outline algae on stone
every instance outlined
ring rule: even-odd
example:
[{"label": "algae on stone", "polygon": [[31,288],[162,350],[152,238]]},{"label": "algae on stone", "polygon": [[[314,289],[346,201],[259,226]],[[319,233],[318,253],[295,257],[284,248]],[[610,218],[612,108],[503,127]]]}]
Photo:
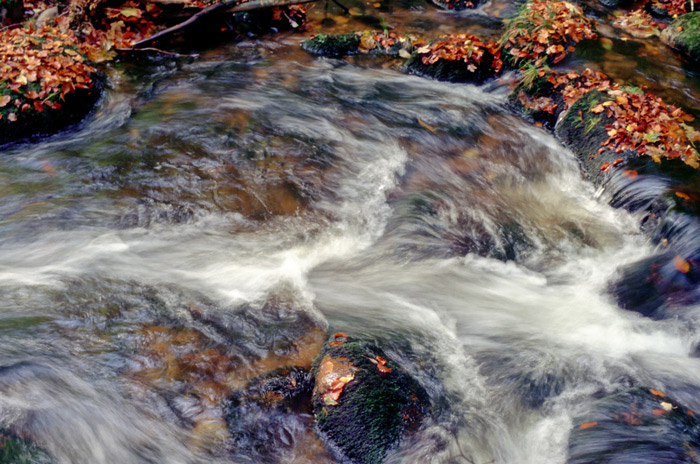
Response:
[{"label": "algae on stone", "polygon": [[700,61],[700,11],[696,11],[680,16],[671,23],[661,34],[661,40],[668,45],[676,49],[694,61]]},{"label": "algae on stone", "polygon": [[15,435],[5,430],[0,429],[0,463],[5,464],[52,464],[52,460],[44,451],[34,444]]}]

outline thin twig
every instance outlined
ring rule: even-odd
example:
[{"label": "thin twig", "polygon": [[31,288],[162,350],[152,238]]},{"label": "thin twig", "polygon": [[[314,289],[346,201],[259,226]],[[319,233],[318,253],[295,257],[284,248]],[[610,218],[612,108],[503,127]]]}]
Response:
[{"label": "thin twig", "polygon": [[135,52],[150,51],[178,58],[199,58],[200,54],[181,54],[167,51],[152,47],[146,47],[142,48],[115,48],[114,50],[118,52],[124,53],[129,52]]},{"label": "thin twig", "polygon": [[191,25],[203,17],[220,10],[227,10],[234,13],[278,6],[284,6],[293,4],[310,3],[318,0],[251,0],[241,4],[236,4],[239,0],[224,0],[219,3],[204,8],[183,22],[157,33],[150,37],[138,41],[133,44],[133,48],[139,48],[152,43],[187,27]]}]

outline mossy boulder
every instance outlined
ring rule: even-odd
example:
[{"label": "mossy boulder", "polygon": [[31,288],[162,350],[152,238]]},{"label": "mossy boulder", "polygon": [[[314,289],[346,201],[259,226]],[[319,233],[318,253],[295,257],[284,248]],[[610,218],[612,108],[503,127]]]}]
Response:
[{"label": "mossy boulder", "polygon": [[591,408],[589,412],[576,419],[569,439],[567,464],[632,463],[677,464],[683,463],[697,464],[700,453],[700,424],[692,411],[666,396],[663,392],[643,387],[628,390],[599,400]]},{"label": "mossy boulder", "polygon": [[700,62],[700,10],[682,15],[673,21],[661,34],[661,40],[668,45],[678,50],[692,60]]},{"label": "mossy boulder", "polygon": [[379,348],[371,344],[346,338],[344,334],[336,334],[332,342],[323,347],[312,368],[315,384],[312,400],[313,409],[319,434],[339,458],[355,464],[377,464],[383,462],[388,452],[397,446],[405,435],[419,426],[431,409],[428,395],[418,382],[406,373]]},{"label": "mossy boulder", "polygon": [[412,49],[412,42],[410,37],[391,32],[362,31],[344,34],[320,34],[302,42],[302,48],[308,52],[316,55],[336,58],[351,55],[364,54],[397,57],[401,56],[409,57]]},{"label": "mossy boulder", "polygon": [[0,429],[0,463],[5,464],[52,464],[53,461],[46,452],[31,442],[21,438],[4,429]]},{"label": "mossy boulder", "polygon": [[573,103],[561,120],[556,124],[555,133],[561,142],[574,152],[579,160],[585,172],[596,185],[600,185],[612,174],[613,168],[622,168],[628,161],[637,157],[636,153],[629,151],[618,153],[608,149],[601,150],[602,144],[609,138],[605,126],[612,123],[613,119],[607,116],[605,112],[596,114],[592,110],[595,106],[613,99],[608,94],[598,91],[590,91]]},{"label": "mossy boulder", "polygon": [[87,56],[98,51],[91,46],[80,42],[72,31],[49,26],[36,30],[29,28],[0,31],[0,49],[4,55],[2,71],[0,75],[0,146],[5,144],[23,139],[49,135],[81,121],[94,107],[101,94],[104,84],[101,74]]}]

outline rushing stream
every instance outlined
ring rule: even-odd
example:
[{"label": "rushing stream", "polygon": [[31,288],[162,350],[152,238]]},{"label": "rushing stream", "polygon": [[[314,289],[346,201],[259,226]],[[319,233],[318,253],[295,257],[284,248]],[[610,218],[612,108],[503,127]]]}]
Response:
[{"label": "rushing stream", "polygon": [[550,135],[513,115],[505,103],[506,88],[445,84],[402,74],[391,66],[311,58],[298,49],[299,36],[223,45],[197,59],[122,65],[112,73],[113,88],[92,120],[75,132],[5,150],[0,157],[0,353],[0,409],[3,421],[29,433],[61,463],[334,462],[312,434],[311,416],[251,417],[231,428],[224,423],[223,399],[253,376],[290,361],[308,362],[329,329],[376,340],[427,388],[435,408],[434,420],[389,458],[389,462],[562,464],[573,419],[598,395],[634,385],[653,385],[669,391],[691,408],[700,410],[700,362],[695,355],[700,336],[697,308],[690,307],[679,318],[656,321],[619,308],[606,290],[620,266],[652,254],[653,247],[631,214],[614,208],[582,177],[574,156]]}]

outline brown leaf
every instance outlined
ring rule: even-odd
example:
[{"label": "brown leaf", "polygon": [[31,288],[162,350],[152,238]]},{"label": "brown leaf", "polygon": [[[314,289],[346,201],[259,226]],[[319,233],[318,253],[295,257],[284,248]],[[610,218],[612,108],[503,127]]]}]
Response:
[{"label": "brown leaf", "polygon": [[592,421],[590,422],[586,422],[580,425],[578,428],[582,430],[594,427],[598,425],[598,422],[596,421]]}]

